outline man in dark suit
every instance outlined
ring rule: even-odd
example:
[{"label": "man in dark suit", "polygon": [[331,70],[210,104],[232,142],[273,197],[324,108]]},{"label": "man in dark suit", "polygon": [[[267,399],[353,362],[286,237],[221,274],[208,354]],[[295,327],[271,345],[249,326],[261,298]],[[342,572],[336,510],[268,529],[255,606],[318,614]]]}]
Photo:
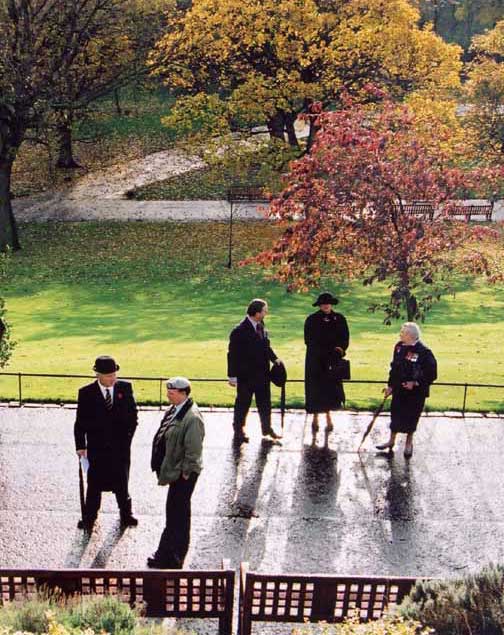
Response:
[{"label": "man in dark suit", "polygon": [[131,442],[137,425],[137,409],[130,383],[116,378],[119,367],[113,358],[106,356],[97,357],[94,368],[97,380],[79,390],[77,412],[74,430],[76,450],[79,457],[87,457],[89,464],[87,479],[88,483],[84,514],[77,527],[90,531],[93,526],[100,508],[102,491],[114,491],[119,506],[121,526],[137,526],[138,520],[132,516],[131,499],[128,492]]},{"label": "man in dark suit", "polygon": [[264,300],[257,299],[250,301],[245,318],[231,331],[228,352],[228,378],[229,384],[237,389],[234,411],[233,424],[236,442],[241,443],[249,440],[244,431],[245,422],[254,394],[259,414],[263,436],[268,436],[273,439],[281,438],[271,427],[271,399],[269,371],[271,362],[282,364],[271,347],[267,332],[264,327],[263,321],[268,311],[268,305]]}]

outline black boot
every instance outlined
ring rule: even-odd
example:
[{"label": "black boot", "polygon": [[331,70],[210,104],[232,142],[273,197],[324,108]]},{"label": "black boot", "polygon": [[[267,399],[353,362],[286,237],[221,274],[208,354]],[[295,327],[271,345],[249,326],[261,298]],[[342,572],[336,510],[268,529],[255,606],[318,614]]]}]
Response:
[{"label": "black boot", "polygon": [[122,527],[130,527],[138,525],[138,521],[132,514],[132,503],[131,498],[128,498],[126,505],[120,510],[120,522]]},{"label": "black boot", "polygon": [[78,521],[77,527],[78,529],[82,529],[88,532],[91,532],[93,528],[96,518],[90,518],[84,517],[84,518]]}]

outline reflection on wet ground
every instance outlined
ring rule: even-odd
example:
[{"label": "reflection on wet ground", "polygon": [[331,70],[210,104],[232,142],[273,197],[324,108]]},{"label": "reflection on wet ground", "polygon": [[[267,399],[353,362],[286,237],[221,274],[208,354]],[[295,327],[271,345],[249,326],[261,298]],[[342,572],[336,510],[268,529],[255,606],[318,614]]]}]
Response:
[{"label": "reflection on wet ground", "polygon": [[[410,461],[404,459],[400,444],[395,454],[375,452],[374,445],[386,436],[387,417],[380,417],[361,454],[355,452],[370,415],[337,412],[333,432],[322,429],[314,435],[303,413],[287,413],[284,438],[279,442],[262,440],[257,414],[251,413],[247,427],[251,443],[234,446],[232,442],[231,412],[205,412],[206,428],[204,468],[193,497],[193,521],[191,546],[186,563],[191,568],[217,567],[225,556],[236,566],[245,559],[253,569],[266,571],[449,576],[477,568],[486,561],[501,561],[504,555],[504,492],[501,459],[504,449],[503,418],[446,418],[430,415],[422,419],[416,436],[415,453]],[[154,550],[164,523],[165,488],[158,487],[149,467],[151,439],[161,415],[156,411],[143,411],[133,446],[130,486],[134,512],[140,522],[138,527],[121,530],[113,494],[106,493],[96,528],[89,538],[75,527],[79,517],[78,468],[73,449],[73,410],[64,408],[0,408],[0,549],[3,567],[91,567],[144,568],[146,557]]]}]

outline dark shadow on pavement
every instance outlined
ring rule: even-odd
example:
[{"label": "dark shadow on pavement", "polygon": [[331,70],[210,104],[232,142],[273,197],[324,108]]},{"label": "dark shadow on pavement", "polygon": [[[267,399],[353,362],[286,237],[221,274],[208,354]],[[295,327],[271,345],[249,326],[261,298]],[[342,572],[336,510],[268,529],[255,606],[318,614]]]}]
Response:
[{"label": "dark shadow on pavement", "polygon": [[222,554],[225,558],[233,554],[236,559],[231,566],[238,566],[240,561],[248,558],[248,545],[247,534],[251,519],[258,517],[256,506],[264,468],[273,443],[263,439],[259,447],[247,444],[233,445],[228,452],[225,462],[226,466],[223,476],[214,515],[216,521],[199,540],[196,546],[196,556],[191,563],[192,567],[200,568],[220,566],[216,554]]},{"label": "dark shadow on pavement", "polygon": [[[331,433],[326,432],[312,433],[310,445],[304,442],[296,478],[293,484],[292,507],[291,513],[294,518],[302,518],[302,523],[293,522],[289,524],[286,546],[287,551],[284,555],[284,570],[315,572],[320,568],[320,562],[327,562],[328,566],[336,560],[340,549],[342,525],[340,521],[342,512],[338,504],[338,493],[340,482],[338,467],[338,453],[330,447],[329,441]],[[322,444],[318,444],[318,434],[322,434],[321,438]]]},{"label": "dark shadow on pavement", "polygon": [[64,568],[79,568],[83,557],[91,539],[91,533],[78,529],[75,533],[70,550],[65,559],[64,564]]},{"label": "dark shadow on pavement", "polygon": [[95,556],[89,568],[105,568],[114,548],[118,544],[126,529],[118,523],[118,524],[109,531],[104,539],[103,544]]}]

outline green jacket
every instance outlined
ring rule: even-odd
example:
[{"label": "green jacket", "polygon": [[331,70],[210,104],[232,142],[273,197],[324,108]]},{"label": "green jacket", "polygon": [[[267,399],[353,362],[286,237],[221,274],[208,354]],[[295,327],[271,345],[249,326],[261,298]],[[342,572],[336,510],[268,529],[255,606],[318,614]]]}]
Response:
[{"label": "green jacket", "polygon": [[202,449],[204,434],[204,424],[202,416],[196,404],[192,403],[188,409],[184,406],[167,428],[165,435],[165,455],[159,472],[158,485],[165,485],[175,482],[180,478],[181,474],[188,475],[193,472],[200,474],[202,467]]}]

